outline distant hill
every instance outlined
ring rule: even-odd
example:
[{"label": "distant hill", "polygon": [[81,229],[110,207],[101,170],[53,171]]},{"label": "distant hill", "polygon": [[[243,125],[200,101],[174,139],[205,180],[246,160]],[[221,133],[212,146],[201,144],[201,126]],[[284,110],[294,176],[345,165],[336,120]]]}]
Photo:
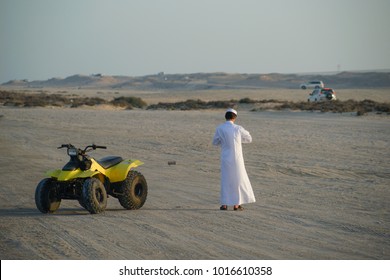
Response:
[{"label": "distant hill", "polygon": [[43,81],[13,80],[2,84],[2,86],[13,87],[19,87],[42,88],[48,87],[69,88],[91,88],[149,90],[200,90],[223,89],[250,89],[273,88],[289,88],[293,89],[298,88],[300,84],[311,80],[322,80],[326,86],[339,89],[346,88],[385,88],[390,87],[390,72],[343,72],[331,75],[317,74],[281,74],[277,73],[263,74],[245,74],[211,73],[175,74],[167,74],[161,73],[154,75],[149,75],[140,77],[122,76],[105,76],[100,74],[92,75],[75,75],[64,78],[53,78]]}]

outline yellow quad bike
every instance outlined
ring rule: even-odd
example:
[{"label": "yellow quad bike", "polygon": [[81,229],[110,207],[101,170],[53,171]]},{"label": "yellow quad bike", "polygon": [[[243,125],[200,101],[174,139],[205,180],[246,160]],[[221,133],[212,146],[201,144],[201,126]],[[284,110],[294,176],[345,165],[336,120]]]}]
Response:
[{"label": "yellow quad bike", "polygon": [[123,160],[123,158],[118,156],[107,156],[98,161],[86,154],[90,151],[98,149],[106,149],[106,146],[89,145],[82,150],[75,147],[71,144],[63,144],[57,149],[67,148],[67,153],[71,160],[61,169],[46,172],[47,178],[41,180],[37,186],[35,194],[35,200],[38,210],[44,213],[54,213],[59,207],[62,199],[78,200],[81,206],[93,214],[102,212],[106,209],[108,194],[118,199],[120,204],[126,209],[138,209],[142,207],[146,201],[148,189],[144,176],[139,172],[132,169],[144,163],[138,160]]}]

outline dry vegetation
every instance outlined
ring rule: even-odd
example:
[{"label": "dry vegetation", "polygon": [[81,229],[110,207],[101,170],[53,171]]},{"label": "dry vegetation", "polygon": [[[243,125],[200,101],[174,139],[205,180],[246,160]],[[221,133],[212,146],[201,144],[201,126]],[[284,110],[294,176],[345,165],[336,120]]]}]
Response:
[{"label": "dry vegetation", "polygon": [[[355,112],[359,115],[363,115],[369,112],[390,114],[390,103],[386,102],[378,102],[366,99],[361,101],[351,100],[344,101],[320,102],[316,103],[283,101],[274,99],[254,100],[249,98],[214,101],[206,101],[190,99],[184,101],[168,103],[169,102],[161,102],[149,105],[139,97],[119,97],[109,100],[97,97],[90,97],[68,96],[61,94],[46,94],[45,92],[35,93],[36,94],[13,91],[0,91],[0,102],[3,106],[26,107],[43,107],[47,106],[68,107],[74,108],[82,106],[92,106],[105,104],[128,109],[139,108],[151,110],[194,110],[220,108],[234,107],[238,104],[251,104],[255,107],[251,111],[269,110],[267,109],[278,110],[291,110],[314,111],[340,113],[347,112]],[[260,106],[264,104],[268,106]]]},{"label": "dry vegetation", "polygon": [[19,92],[9,91],[0,91],[0,105],[1,103],[5,106],[26,107],[37,107],[35,106],[43,107],[47,106],[68,107],[74,108],[86,105],[87,106],[92,106],[106,104],[110,104],[117,107],[122,107],[127,109],[140,108],[147,106],[147,105],[141,98],[135,97],[119,97],[112,100],[108,101],[102,98],[96,97],[87,97],[71,96],[67,96],[60,94],[47,94],[43,92],[35,94]]},{"label": "dry vegetation", "polygon": [[197,109],[224,108],[233,107],[237,104],[269,104],[270,106],[251,109],[253,111],[257,111],[270,109],[277,110],[291,110],[314,111],[340,113],[349,112],[355,112],[359,115],[363,115],[370,112],[390,114],[390,103],[378,102],[370,100],[357,101],[353,100],[342,101],[320,102],[315,103],[283,101],[271,99],[263,100],[253,100],[249,98],[244,98],[239,100],[219,101],[211,101],[207,102],[200,100],[189,100],[181,102],[171,103],[160,103],[148,106],[148,109],[188,110]]},{"label": "dry vegetation", "polygon": [[367,113],[373,112],[380,113],[385,113],[390,114],[390,103],[378,102],[366,99],[362,101],[350,100],[344,101],[339,101],[339,100],[327,102],[319,102],[315,103],[303,102],[283,102],[283,104],[274,107],[275,110],[282,110],[286,109],[291,110],[313,111],[330,112],[336,113],[351,112],[355,112],[359,115],[363,115]]}]

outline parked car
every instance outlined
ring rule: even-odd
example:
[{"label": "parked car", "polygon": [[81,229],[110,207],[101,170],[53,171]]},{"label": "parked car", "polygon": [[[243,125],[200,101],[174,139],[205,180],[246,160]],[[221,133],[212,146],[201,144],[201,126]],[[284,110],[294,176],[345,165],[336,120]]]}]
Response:
[{"label": "parked car", "polygon": [[324,88],[324,83],[321,81],[310,81],[307,83],[301,84],[300,87],[301,89],[314,88]]},{"label": "parked car", "polygon": [[308,98],[308,102],[331,101],[336,100],[337,100],[335,91],[331,88],[315,88],[312,93],[311,92]]}]

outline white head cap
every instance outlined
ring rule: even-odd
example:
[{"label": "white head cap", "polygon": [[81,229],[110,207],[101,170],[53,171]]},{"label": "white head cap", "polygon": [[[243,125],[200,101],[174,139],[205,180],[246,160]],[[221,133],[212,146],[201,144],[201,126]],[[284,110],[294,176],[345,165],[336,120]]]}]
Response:
[{"label": "white head cap", "polygon": [[225,113],[229,112],[233,113],[237,116],[238,115],[236,110],[232,108],[228,108]]}]

